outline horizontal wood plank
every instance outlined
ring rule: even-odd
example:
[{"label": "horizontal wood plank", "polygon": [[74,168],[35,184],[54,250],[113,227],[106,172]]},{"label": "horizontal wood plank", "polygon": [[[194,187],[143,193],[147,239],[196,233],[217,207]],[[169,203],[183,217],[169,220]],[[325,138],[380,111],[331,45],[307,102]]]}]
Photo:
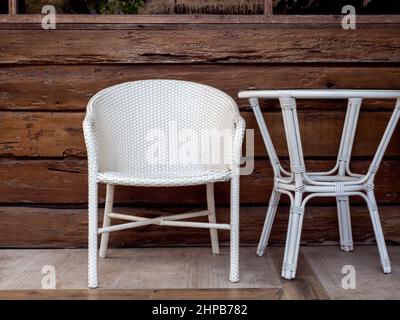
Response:
[{"label": "horizontal wood plank", "polygon": [[[169,65],[90,65],[72,66],[68,65],[50,66],[3,66],[0,70],[0,110],[69,110],[84,111],[88,101],[92,95],[104,88],[122,82],[156,78],[188,80],[203,83],[221,89],[236,99],[242,109],[249,109],[247,100],[237,98],[238,90],[261,88],[277,89],[292,88],[334,88],[339,89],[351,88],[396,89],[400,88],[400,67],[376,67],[372,66],[354,67],[324,67],[303,66],[227,65],[218,64],[206,65],[186,65],[173,64]],[[301,108],[337,109],[345,104],[337,101],[315,101],[299,104]],[[366,100],[362,108],[375,109],[393,109],[394,101],[381,101]],[[277,107],[277,103],[268,103],[265,108]]]},{"label": "horizontal wood plank", "polygon": [[[278,288],[267,288],[263,289],[153,289],[131,289],[117,290],[113,289],[79,290],[6,290],[0,291],[0,299],[3,300],[213,300],[275,300],[282,299],[283,294],[283,290]],[[292,295],[297,294],[301,295],[302,291],[290,289],[287,293]]]},{"label": "horizontal wood plank", "polygon": [[[309,24],[313,25],[328,24],[336,25],[341,23],[343,17],[339,15],[274,15],[270,16],[258,15],[191,15],[187,14],[177,15],[123,15],[101,14],[57,14],[57,22],[60,24],[69,24],[73,25],[86,24],[88,28],[90,25],[97,24],[107,25],[112,24],[116,25],[123,24],[134,25],[159,24],[167,26],[171,24],[185,24],[189,25],[198,24],[234,24],[262,24]],[[30,24],[36,25],[41,23],[43,15],[39,14],[20,14],[16,16],[0,15],[0,29],[2,24],[26,25],[28,29]],[[389,24],[393,24],[400,23],[400,19],[399,15],[359,15],[357,18],[357,23],[362,25]]]},{"label": "horizontal wood plank", "polygon": [[[36,248],[44,247],[61,248],[83,247],[87,246],[87,209],[67,209],[16,207],[0,207],[0,215],[2,223],[0,225],[0,247],[7,248],[15,247]],[[203,229],[183,228],[184,232],[176,228],[155,226],[149,226],[112,233],[110,237],[110,247],[155,246],[209,245],[209,230]],[[302,236],[303,244],[319,243],[332,244],[338,241],[337,213],[335,207],[318,207],[308,206],[305,215]],[[258,242],[265,214],[266,207],[241,207],[241,245],[253,245]],[[366,207],[357,207],[352,207],[352,215],[353,235],[356,243],[373,243],[373,230]],[[400,239],[400,206],[386,207],[380,207],[380,213],[386,241],[398,243]],[[283,244],[286,236],[288,212],[288,207],[280,207],[278,212],[271,236],[271,244]],[[115,208],[115,211],[138,214],[148,217],[154,217],[161,213],[166,214],[170,212],[184,212],[185,208],[155,209],[133,208]],[[217,221],[222,222],[229,222],[229,208],[217,208]],[[219,236],[222,243],[227,244],[229,240],[229,232],[220,231]]]},{"label": "horizontal wood plank", "polygon": [[[82,130],[83,112],[0,112],[0,127],[4,130],[0,130],[0,156],[39,157],[85,156],[86,152]],[[305,156],[310,157],[333,156],[337,155],[345,115],[344,108],[339,111],[322,111],[299,112],[299,119]],[[392,112],[367,112],[361,113],[353,152],[353,156],[373,156]],[[281,113],[264,111],[264,116],[279,155],[288,156]],[[247,129],[255,129],[255,155],[260,156],[266,156],[266,151],[254,115],[250,112],[241,112],[246,121]],[[400,138],[400,132],[396,130],[386,154],[392,156],[400,156],[400,144],[396,143]]]},{"label": "horizontal wood plank", "polygon": [[[87,160],[79,159],[49,160],[22,160],[0,159],[0,203],[6,204],[13,203],[31,203],[66,204],[70,205],[87,202]],[[127,204],[155,204],[204,205],[206,200],[205,195],[205,186],[164,188],[122,187],[118,186],[116,192],[116,203]],[[241,204],[266,204],[272,189],[273,179],[272,169],[266,159],[256,160],[254,173],[241,177]],[[376,183],[376,195],[379,203],[395,203],[400,201],[400,174],[398,160],[386,160],[382,164],[378,173]],[[218,204],[228,205],[230,202],[229,183],[216,183],[216,200]],[[310,160],[306,162],[307,168],[312,171],[328,170],[333,167],[334,161]],[[365,172],[370,162],[363,160],[353,162],[352,168],[353,172]],[[311,203],[327,203],[334,204],[334,199],[328,198],[313,199]],[[104,202],[104,186],[101,184],[99,201]],[[362,199],[354,198],[354,202],[364,203]],[[287,197],[282,197],[283,202],[288,203]],[[283,164],[287,166],[288,162],[284,160]]]},{"label": "horizontal wood plank", "polygon": [[202,30],[184,28],[180,29],[149,30],[57,30],[48,32],[43,30],[0,30],[0,64],[82,64],[127,63],[131,64],[144,63],[270,63],[364,63],[368,62],[385,63],[393,63],[400,62],[400,24],[391,25],[388,33],[388,25],[378,25],[371,28],[360,28],[355,32],[342,29],[340,24],[330,26],[288,25],[283,26],[267,25],[260,29],[256,29],[249,27]]}]

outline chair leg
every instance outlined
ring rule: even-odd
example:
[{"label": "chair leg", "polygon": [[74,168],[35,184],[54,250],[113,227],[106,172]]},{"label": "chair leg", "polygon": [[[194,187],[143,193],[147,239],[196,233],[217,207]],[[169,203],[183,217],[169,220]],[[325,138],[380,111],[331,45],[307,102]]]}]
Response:
[{"label": "chair leg", "polygon": [[279,204],[280,197],[280,193],[274,190],[272,192],[269,203],[269,205],[266,216],[261,236],[258,246],[257,251],[257,255],[259,256],[263,256],[265,252],[266,247],[267,247],[270,234],[274,220],[278,204]]},{"label": "chair leg", "polygon": [[301,204],[302,200],[302,192],[296,192],[295,196],[294,205],[293,203],[290,209],[290,212],[288,228],[286,241],[284,259],[282,269],[282,277],[286,279],[291,279],[295,278],[301,235],[302,224],[303,222],[304,209]]},{"label": "chair leg", "polygon": [[[215,224],[216,222],[216,216],[214,192],[214,185],[213,183],[209,183],[208,185],[207,183],[207,205],[209,214],[208,217],[209,223],[211,223]],[[220,253],[217,229],[210,229],[210,233],[212,248],[212,253],[214,254],[218,254]]]},{"label": "chair leg", "polygon": [[349,197],[337,197],[337,209],[339,226],[340,240],[340,244],[341,250],[346,252],[353,251],[353,241],[352,234],[351,221],[349,201]]},{"label": "chair leg", "polygon": [[391,273],[391,267],[390,260],[388,255],[384,237],[380,220],[377,206],[374,193],[372,190],[367,193],[369,201],[368,205],[371,219],[378,248],[379,253],[383,271],[385,274]]},{"label": "chair leg", "polygon": [[230,223],[231,227],[230,234],[230,282],[239,282],[239,175],[233,175],[231,182],[231,204]]},{"label": "chair leg", "polygon": [[96,181],[90,181],[94,179],[89,179],[89,186],[88,223],[88,288],[98,288],[97,273],[97,242],[98,220],[98,187]]},{"label": "chair leg", "polygon": [[[110,226],[111,220],[111,218],[107,215],[112,212],[113,208],[114,190],[114,185],[107,184],[106,193],[106,197],[103,222],[103,227],[107,227]],[[104,259],[107,255],[107,251],[109,238],[109,232],[105,233],[103,233],[101,237],[100,248],[99,256]]]}]

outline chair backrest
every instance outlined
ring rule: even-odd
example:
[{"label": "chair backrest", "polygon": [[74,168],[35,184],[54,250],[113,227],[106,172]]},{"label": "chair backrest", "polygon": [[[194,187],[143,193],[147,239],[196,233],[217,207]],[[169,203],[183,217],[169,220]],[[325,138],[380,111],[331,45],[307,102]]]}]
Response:
[{"label": "chair backrest", "polygon": [[[146,175],[161,174],[189,173],[214,169],[229,166],[231,159],[230,151],[234,130],[234,121],[239,113],[237,105],[232,98],[220,90],[204,85],[186,81],[168,80],[143,80],[116,85],[105,89],[96,94],[89,102],[86,117],[92,123],[96,149],[96,155],[99,171],[110,171],[131,174],[142,174]],[[216,136],[221,134],[225,135],[222,140]]]}]

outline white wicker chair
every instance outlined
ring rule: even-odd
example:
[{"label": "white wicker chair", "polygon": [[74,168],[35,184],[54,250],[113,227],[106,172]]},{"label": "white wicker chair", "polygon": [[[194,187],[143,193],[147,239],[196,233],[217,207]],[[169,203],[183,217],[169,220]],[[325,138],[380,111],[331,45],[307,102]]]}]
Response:
[{"label": "white wicker chair", "polygon": [[[90,288],[97,288],[97,236],[102,233],[99,257],[106,257],[109,232],[153,224],[171,226],[206,228],[210,229],[213,254],[219,254],[217,229],[230,230],[230,281],[235,282],[239,281],[239,170],[242,144],[246,122],[240,117],[237,105],[232,98],[223,92],[208,86],[191,82],[170,80],[145,80],[125,83],[107,88],[98,93],[89,101],[83,126],[88,156],[89,216],[88,284]],[[161,187],[198,185],[206,184],[208,210],[204,211],[165,216],[151,219],[132,215],[113,213],[114,185]],[[214,191],[214,183],[231,180],[231,209],[230,224],[217,224],[215,216]],[[179,134],[182,130],[197,138],[202,134],[213,135],[205,142],[201,139],[190,140],[189,147],[196,151],[197,157],[182,160],[182,150],[177,150],[175,133]],[[98,229],[98,183],[105,183],[107,187],[103,227]],[[209,223],[178,221],[178,220],[208,215]],[[111,218],[122,219],[131,222],[110,226]],[[218,136],[223,131],[228,138],[222,142]],[[163,133],[169,136],[165,141]]]},{"label": "white wicker chair", "polygon": [[[252,107],[266,147],[274,173],[274,185],[262,233],[257,250],[257,255],[262,256],[267,246],[270,233],[281,194],[289,195],[291,204],[284,259],[282,269],[282,278],[291,279],[295,277],[297,264],[303,218],[306,204],[312,197],[336,197],[340,236],[340,243],[342,251],[353,251],[353,243],[350,216],[349,196],[360,196],[365,200],[368,206],[380,257],[381,263],[384,273],[391,273],[391,266],[384,239],[374,192],[374,179],[387,147],[400,117],[400,91],[380,90],[252,90],[239,92],[239,98],[248,98]],[[306,170],[297,114],[296,99],[348,99],[348,106],[336,165],[332,170],[325,172],[310,172]],[[358,174],[351,172],[350,165],[351,155],[362,99],[397,99],[393,112],[373,160],[366,174]],[[282,111],[290,162],[290,172],[286,171],[281,165],[262,115],[258,100],[259,99],[279,99]]]}]

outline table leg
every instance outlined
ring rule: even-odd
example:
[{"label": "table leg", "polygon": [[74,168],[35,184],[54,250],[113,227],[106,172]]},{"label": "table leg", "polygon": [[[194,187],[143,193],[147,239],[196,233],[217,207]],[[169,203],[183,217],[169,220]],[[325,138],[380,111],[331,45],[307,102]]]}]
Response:
[{"label": "table leg", "polygon": [[274,189],[272,192],[265,220],[264,225],[257,249],[257,255],[259,256],[263,256],[265,252],[266,247],[267,247],[270,234],[279,202],[281,194]]}]

